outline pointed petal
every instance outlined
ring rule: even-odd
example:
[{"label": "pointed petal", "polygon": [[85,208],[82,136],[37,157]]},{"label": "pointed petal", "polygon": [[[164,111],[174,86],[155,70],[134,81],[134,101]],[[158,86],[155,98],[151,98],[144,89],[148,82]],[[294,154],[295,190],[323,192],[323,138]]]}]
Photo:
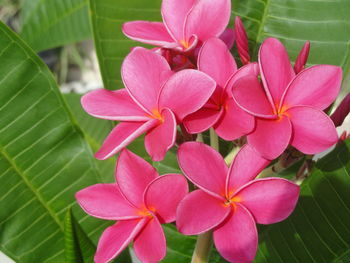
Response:
[{"label": "pointed petal", "polygon": [[150,50],[144,48],[138,47],[133,49],[129,55],[125,59],[122,65],[122,76],[125,87],[137,104],[150,114],[152,114],[152,110],[157,109],[157,99],[161,88],[165,82],[172,74],[170,67],[165,58],[158,54]]},{"label": "pointed petal", "polygon": [[147,221],[147,217],[146,219],[137,220],[132,220],[120,221],[113,225],[107,228],[103,233],[98,243],[97,250],[94,259],[94,263],[105,263],[109,262],[120,254],[128,245],[140,231]]},{"label": "pointed petal", "polygon": [[283,101],[283,107],[289,107],[301,105],[314,107],[321,110],[326,109],[336,98],[340,90],[342,79],[342,70],[339,66],[325,65],[316,65],[304,70],[297,75],[290,84],[285,93]]},{"label": "pointed petal", "polygon": [[342,125],[345,119],[348,115],[350,112],[350,94],[349,92],[339,105],[331,116],[331,118],[335,125],[337,127]]},{"label": "pointed petal", "polygon": [[249,63],[250,61],[249,49],[248,40],[247,34],[243,24],[239,16],[236,16],[235,19],[235,25],[234,27],[236,40],[236,44],[241,61],[244,65]]},{"label": "pointed petal", "polygon": [[188,13],[193,6],[196,0],[162,0],[162,6],[161,11],[164,23],[173,37],[175,39],[179,41],[184,40],[184,31],[183,33],[184,23],[185,19]]},{"label": "pointed petal", "polygon": [[231,199],[233,195],[240,187],[254,179],[255,179],[262,170],[267,167],[270,162],[262,157],[259,153],[254,150],[250,145],[247,144],[241,148],[230,167],[228,180],[227,181],[227,192],[226,196],[227,196]]},{"label": "pointed petal", "polygon": [[254,128],[255,124],[255,120],[253,116],[247,113],[240,108],[232,98],[227,100],[227,101],[224,107],[225,109],[222,117],[219,121],[215,126],[215,130],[219,136],[225,140],[230,141],[237,139],[251,132]]},{"label": "pointed petal", "polygon": [[231,13],[231,0],[202,0],[197,2],[190,11],[187,16],[185,22],[185,40],[187,40],[193,35],[195,35],[203,42],[212,37],[217,37],[221,35],[224,31],[228,25]]},{"label": "pointed petal", "polygon": [[225,163],[221,155],[216,151],[212,148],[208,146],[203,143],[195,142],[188,142],[183,144],[179,147],[178,154],[178,159],[180,168],[184,172],[185,176],[197,186],[210,194],[219,198],[223,198],[225,194],[225,184],[228,168]]},{"label": "pointed petal", "polygon": [[144,206],[143,199],[144,191],[151,181],[155,179],[158,175],[157,171],[150,164],[140,157],[125,148],[121,153],[117,161],[116,170],[116,180],[121,192],[126,199],[131,203],[137,207],[142,209]]},{"label": "pointed petal", "polygon": [[150,183],[146,189],[144,195],[144,202],[147,208],[152,211],[156,214],[161,223],[169,223],[175,221],[176,217],[176,210],[179,203],[185,196],[188,192],[188,185],[185,177],[179,174],[167,174],[157,178]]},{"label": "pointed petal", "polygon": [[336,130],[334,124],[330,118],[322,111],[310,107],[298,106],[288,109],[287,113],[290,117],[292,123],[293,131],[293,135],[291,143],[297,149],[306,154],[314,154],[319,153],[331,147],[337,142],[338,138]]},{"label": "pointed petal", "polygon": [[233,29],[227,28],[219,37],[226,45],[228,49],[231,49],[233,47],[235,40],[235,33]]},{"label": "pointed petal", "polygon": [[292,127],[289,119],[285,116],[281,116],[279,120],[272,120],[256,119],[256,128],[252,133],[248,135],[248,143],[259,153],[265,158],[271,160],[276,158],[283,153],[283,152],[287,147],[291,139]]},{"label": "pointed petal", "polygon": [[180,203],[177,210],[176,224],[179,231],[180,232],[186,235],[195,235],[206,232],[210,230],[219,225],[222,221],[226,219],[229,214],[231,209],[230,206],[225,206],[223,200],[218,199],[208,194],[201,190],[195,190],[187,195]]},{"label": "pointed petal", "polygon": [[308,41],[306,41],[297,58],[294,66],[294,70],[296,74],[297,74],[304,69],[305,65],[307,62],[309,54],[310,48],[310,42]]},{"label": "pointed petal", "polygon": [[246,207],[253,215],[257,223],[262,224],[273,224],[284,220],[292,213],[297,203],[299,195],[300,187],[292,182],[282,178],[264,178],[251,181],[235,194],[240,203]]},{"label": "pointed petal", "polygon": [[127,92],[125,88],[117,91],[112,91],[104,89],[98,89],[100,90],[95,90],[88,93],[81,98],[81,103],[85,111],[89,114],[97,118],[112,120],[125,121],[146,121],[149,119],[144,111],[135,103]]},{"label": "pointed petal", "polygon": [[170,48],[178,46],[178,45],[170,35],[167,30],[164,24],[160,22],[138,21],[134,21],[130,22],[123,23],[122,29],[123,33],[129,38],[133,40],[152,45],[159,46],[166,48]]},{"label": "pointed petal", "polygon": [[281,101],[282,95],[290,82],[295,75],[294,71],[292,67],[286,50],[282,43],[278,40],[274,38],[267,38],[263,43],[260,48],[259,55],[259,62],[262,80],[266,89],[266,92],[271,93],[271,98],[269,94],[268,96],[270,101],[272,105],[279,105]]},{"label": "pointed petal", "polygon": [[207,74],[215,80],[220,90],[224,89],[226,83],[232,75],[237,69],[236,63],[232,55],[224,42],[217,38],[209,38],[203,45],[199,53],[198,58],[198,69],[203,72]]},{"label": "pointed petal", "polygon": [[253,261],[257,250],[258,242],[258,236],[256,226],[254,219],[247,209],[239,204],[237,204],[232,216],[228,217],[226,221],[219,227],[213,232],[213,236],[215,245],[219,253],[227,260],[231,262],[240,263],[248,263]]},{"label": "pointed petal", "polygon": [[96,158],[100,160],[104,160],[109,158],[130,144],[134,140],[142,134],[146,132],[151,129],[157,125],[159,121],[154,119],[150,119],[149,121],[145,122],[122,122],[115,127],[108,136],[103,143],[100,149],[95,155]]},{"label": "pointed petal", "polygon": [[204,107],[202,108],[196,112],[189,115],[183,120],[183,123],[186,129],[190,134],[194,134],[203,132],[214,126],[214,124],[218,121],[221,116],[223,112],[222,110],[218,110],[210,108],[206,108]]},{"label": "pointed petal", "polygon": [[176,131],[177,133],[176,126],[177,124],[175,115],[168,109],[164,109],[162,112],[163,117],[163,121],[157,126],[153,129],[148,132],[145,137],[145,144],[146,150],[151,157],[153,161],[159,161],[163,160],[165,156],[167,151],[174,145],[176,137]]},{"label": "pointed petal", "polygon": [[161,109],[165,107],[169,108],[176,116],[180,123],[184,117],[200,109],[208,100],[214,91],[217,84],[212,79],[202,72],[195,70],[187,69],[176,73],[168,80],[162,89],[160,93],[159,100],[159,108]]},{"label": "pointed petal", "polygon": [[128,202],[120,192],[116,184],[97,184],[83,189],[76,193],[76,198],[79,204],[85,212],[92,216],[103,219],[110,220],[121,220],[139,218],[138,210]]},{"label": "pointed petal", "polygon": [[140,261],[146,263],[159,262],[165,257],[166,253],[166,241],[164,233],[160,223],[157,218],[152,218],[142,230],[139,235],[135,238],[134,243],[134,250],[137,257]]},{"label": "pointed petal", "polygon": [[276,116],[272,107],[268,100],[267,95],[264,90],[261,84],[256,76],[248,75],[238,79],[233,85],[232,90],[232,94],[235,101],[238,105],[240,107],[244,110],[250,114],[259,117],[272,119],[277,117]]}]

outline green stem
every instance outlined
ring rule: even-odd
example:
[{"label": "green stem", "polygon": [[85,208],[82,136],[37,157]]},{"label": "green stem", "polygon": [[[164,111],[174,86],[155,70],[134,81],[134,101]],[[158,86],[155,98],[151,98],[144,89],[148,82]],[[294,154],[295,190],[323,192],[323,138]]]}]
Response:
[{"label": "green stem", "polygon": [[230,153],[224,158],[226,159],[224,159],[227,165],[230,166],[235,157],[239,151],[240,149],[240,147],[234,147]]},{"label": "green stem", "polygon": [[209,256],[213,241],[212,240],[212,233],[213,232],[209,231],[198,236],[194,252],[193,254],[191,263],[207,263],[209,258]]},{"label": "green stem", "polygon": [[211,147],[218,151],[219,151],[219,140],[217,135],[214,129],[212,127],[210,130],[210,143]]},{"label": "green stem", "polygon": [[202,142],[203,144],[204,140],[202,132],[201,134],[200,132],[197,136],[196,142],[197,141],[198,142]]}]

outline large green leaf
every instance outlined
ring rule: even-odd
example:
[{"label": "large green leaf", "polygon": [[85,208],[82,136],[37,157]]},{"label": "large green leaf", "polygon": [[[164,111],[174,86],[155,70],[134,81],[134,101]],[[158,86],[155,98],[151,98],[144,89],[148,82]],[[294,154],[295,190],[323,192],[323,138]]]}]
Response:
[{"label": "large green leaf", "polygon": [[88,0],[25,0],[21,10],[21,36],[34,50],[39,51],[83,40],[88,38],[91,36],[91,32],[88,14]]},{"label": "large green leaf", "polygon": [[334,262],[348,262],[350,258],[350,196],[349,192],[350,186],[350,139],[336,150],[318,162],[317,166],[313,171],[310,177],[304,181],[301,187],[301,193],[297,208],[289,218],[283,222],[262,228],[261,230],[259,250],[255,262],[259,263],[266,262],[286,262],[284,263],[307,262],[327,263]]},{"label": "large green leaf", "polygon": [[[350,37],[350,18],[348,10],[350,10],[350,0],[324,1],[298,0],[291,1],[281,0],[232,0],[233,14],[242,16],[244,24],[246,25],[250,41],[252,52],[257,53],[258,46],[265,38],[270,36],[277,37],[285,43],[293,61],[306,39],[310,40],[312,45],[309,64],[332,64],[342,66],[346,73],[350,70],[350,51],[349,47]],[[122,87],[120,80],[120,66],[123,59],[133,46],[141,44],[129,40],[121,33],[121,26],[124,21],[141,20],[160,21],[160,7],[161,1],[126,0],[118,1],[118,5],[114,0],[90,0],[95,43],[105,87],[109,89],[117,89]]]},{"label": "large green leaf", "polygon": [[78,190],[101,181],[92,156],[92,152],[89,146],[85,141],[83,134],[72,117],[61,96],[52,75],[46,66],[20,38],[4,25],[0,24],[0,129],[0,250],[18,262],[64,262],[64,238],[63,225],[66,209],[73,204],[73,213],[85,232],[95,242],[104,226],[101,222],[85,214],[74,202],[74,195]]},{"label": "large green leaf", "polygon": [[90,0],[91,15],[95,45],[98,56],[102,77],[106,89],[119,89],[123,87],[121,82],[120,71],[121,64],[125,56],[136,43],[136,42],[127,39],[123,34],[121,30],[122,25],[125,21],[136,20],[160,20],[161,17],[159,8],[160,6],[161,0],[154,0],[150,1],[140,0],[119,0],[118,3],[114,0]]}]

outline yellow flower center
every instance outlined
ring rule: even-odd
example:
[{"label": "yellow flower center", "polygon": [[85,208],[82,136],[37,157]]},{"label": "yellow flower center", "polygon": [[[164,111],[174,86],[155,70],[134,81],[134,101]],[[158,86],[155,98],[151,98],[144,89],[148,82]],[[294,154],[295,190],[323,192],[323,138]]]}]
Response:
[{"label": "yellow flower center", "polygon": [[190,46],[189,42],[185,40],[181,40],[180,43],[185,49],[188,49]]},{"label": "yellow flower center", "polygon": [[152,115],[149,117],[156,119],[157,119],[161,122],[163,123],[164,122],[164,118],[158,109],[154,109],[150,112],[152,112]]}]

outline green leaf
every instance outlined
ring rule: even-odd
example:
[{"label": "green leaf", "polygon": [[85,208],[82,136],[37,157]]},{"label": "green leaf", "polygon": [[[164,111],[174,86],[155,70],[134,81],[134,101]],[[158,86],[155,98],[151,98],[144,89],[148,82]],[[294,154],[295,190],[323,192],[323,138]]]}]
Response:
[{"label": "green leaf", "polygon": [[90,10],[92,22],[94,39],[102,76],[105,88],[110,89],[119,89],[123,87],[121,80],[120,71],[121,64],[124,58],[129,52],[132,47],[141,44],[127,39],[123,34],[121,30],[122,24],[127,21],[134,20],[150,20],[155,21],[161,19],[160,8],[161,0],[154,0],[150,1],[140,0],[119,0],[117,4],[115,0],[90,0]]},{"label": "green leaf", "polygon": [[286,262],[284,263],[307,262],[327,263],[332,262],[346,262],[345,259],[349,260],[350,250],[350,197],[349,193],[350,185],[350,140],[347,140],[344,144],[318,162],[310,177],[304,181],[301,187],[301,194],[297,207],[291,216],[286,220],[280,223],[260,228],[260,241],[258,253],[255,262],[257,263],[270,262]]},{"label": "green leaf", "polygon": [[275,0],[250,1],[244,2],[237,0],[233,0],[233,14],[242,16],[247,29],[252,48],[257,53],[258,46],[266,37],[275,37],[284,42],[292,58],[296,57],[305,41],[310,39],[312,47],[309,60],[309,64],[329,64],[340,65],[347,69],[349,65],[349,51],[348,44],[350,40],[350,18],[346,10],[350,8],[350,2],[345,0],[333,1],[311,1],[297,0],[293,1]]},{"label": "green leaf", "polygon": [[167,224],[163,226],[167,241],[167,254],[165,258],[160,262],[165,263],[174,263],[172,262],[181,263],[187,263],[191,261],[193,251],[195,246],[196,238],[195,236],[185,236],[179,233],[174,225],[170,224]]},{"label": "green leaf", "polygon": [[[111,121],[96,118],[89,115],[84,111],[80,102],[81,94],[68,93],[70,94],[64,94],[64,97],[72,113],[77,121],[79,126],[82,130],[84,134],[87,141],[91,147],[95,153],[101,146],[104,140],[113,128],[113,122]],[[115,159],[114,157],[103,161],[95,159],[96,164],[104,182],[114,182]]]},{"label": "green leaf", "polygon": [[[350,17],[348,13],[350,6],[350,1],[346,0],[330,1],[314,1],[296,0],[292,1],[280,0],[232,0],[233,15],[231,19],[231,25],[235,15],[240,15],[247,29],[251,47],[251,52],[256,54],[260,43],[269,36],[279,38],[286,46],[293,61],[306,40],[311,40],[311,48],[309,64],[332,64],[342,66],[347,75],[350,68],[350,51],[349,47],[350,37]],[[119,89],[123,87],[120,81],[120,64],[131,47],[140,45],[140,43],[128,40],[121,32],[121,27],[124,21],[138,20],[161,21],[160,10],[161,1],[126,0],[118,1],[118,5],[112,0],[90,0],[93,27],[96,49],[105,86],[108,89]]]},{"label": "green leaf", "polygon": [[46,262],[64,262],[64,218],[68,207],[73,205],[73,211],[75,216],[85,233],[95,242],[106,225],[103,221],[95,219],[87,215],[76,205],[74,195],[78,190],[101,181],[101,177],[98,172],[90,148],[62,98],[52,75],[47,67],[22,40],[3,24],[0,25],[0,128],[0,250],[19,263]]},{"label": "green leaf", "polygon": [[[71,209],[68,209],[65,219],[64,225],[65,241],[65,263],[77,263],[92,262],[94,253],[95,253],[96,247],[86,235],[79,225],[72,213]],[[85,257],[86,261],[83,261]]]},{"label": "green leaf", "polygon": [[91,37],[91,32],[88,13],[88,0],[25,0],[21,10],[21,22],[22,26],[20,36],[36,51],[40,51],[87,39],[87,38]]}]

